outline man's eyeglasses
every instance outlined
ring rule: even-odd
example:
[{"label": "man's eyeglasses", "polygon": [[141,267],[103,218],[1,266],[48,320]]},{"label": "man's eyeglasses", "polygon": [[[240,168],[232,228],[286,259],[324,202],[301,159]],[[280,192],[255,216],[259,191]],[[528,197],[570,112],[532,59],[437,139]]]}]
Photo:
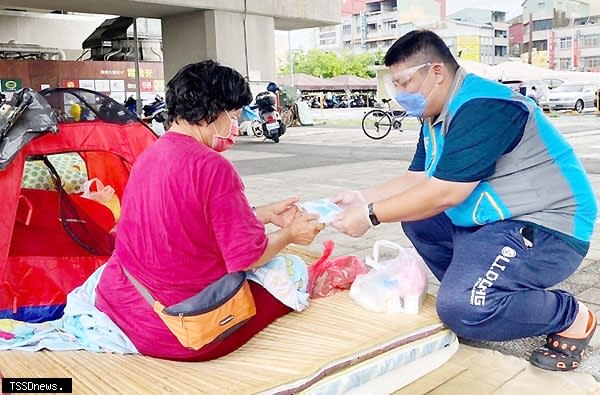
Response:
[{"label": "man's eyeglasses", "polygon": [[394,75],[389,74],[389,80],[393,85],[394,87],[399,88],[405,87],[412,78],[416,72],[420,70],[425,67],[434,65],[430,62],[414,66]]}]

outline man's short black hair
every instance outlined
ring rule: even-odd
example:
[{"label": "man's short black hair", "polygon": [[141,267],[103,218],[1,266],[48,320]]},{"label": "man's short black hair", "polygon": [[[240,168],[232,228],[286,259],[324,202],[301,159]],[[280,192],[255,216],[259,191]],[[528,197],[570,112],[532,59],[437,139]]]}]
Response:
[{"label": "man's short black hair", "polygon": [[221,112],[238,109],[251,103],[252,95],[248,83],[240,73],[229,67],[220,65],[217,61],[209,60],[186,65],[167,83],[166,102],[169,123],[180,118],[191,124],[198,124],[203,121],[207,123],[214,122]]},{"label": "man's short black hair", "polygon": [[389,67],[394,64],[410,60],[414,60],[415,65],[430,62],[441,62],[453,72],[457,70],[459,66],[443,39],[433,32],[428,30],[415,30],[406,34],[397,40],[388,50],[384,58],[385,65]]}]

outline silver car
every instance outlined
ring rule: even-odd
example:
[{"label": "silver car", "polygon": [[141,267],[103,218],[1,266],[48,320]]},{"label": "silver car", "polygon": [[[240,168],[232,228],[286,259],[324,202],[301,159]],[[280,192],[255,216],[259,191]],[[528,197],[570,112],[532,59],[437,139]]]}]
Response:
[{"label": "silver car", "polygon": [[539,106],[546,110],[574,110],[580,113],[586,108],[593,108],[596,94],[596,90],[600,88],[599,82],[567,82],[545,93],[540,99]]}]

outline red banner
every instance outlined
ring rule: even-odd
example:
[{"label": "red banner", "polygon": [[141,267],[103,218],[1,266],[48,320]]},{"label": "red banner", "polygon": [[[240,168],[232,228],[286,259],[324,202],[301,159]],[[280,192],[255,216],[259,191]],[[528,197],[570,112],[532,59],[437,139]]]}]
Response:
[{"label": "red banner", "polygon": [[551,31],[548,31],[548,65],[549,69],[554,69],[555,67],[555,34],[554,30],[549,30]]},{"label": "red banner", "polygon": [[579,63],[579,31],[575,31],[572,38],[572,53],[571,62],[573,69],[578,69]]},{"label": "red banner", "polygon": [[153,89],[153,82],[150,80],[144,80],[140,81],[140,91],[143,92],[151,92]]}]

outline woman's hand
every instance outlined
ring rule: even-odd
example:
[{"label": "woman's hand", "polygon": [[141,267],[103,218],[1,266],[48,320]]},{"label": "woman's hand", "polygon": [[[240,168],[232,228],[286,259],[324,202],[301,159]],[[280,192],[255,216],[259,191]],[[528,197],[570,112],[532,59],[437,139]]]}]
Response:
[{"label": "woman's hand", "polygon": [[282,230],[287,232],[290,238],[290,242],[295,244],[306,245],[311,244],[314,239],[319,232],[326,226],[318,222],[318,215],[300,215],[294,218],[290,224]]},{"label": "woman's hand", "polygon": [[288,226],[296,217],[300,215],[300,211],[295,204],[298,202],[298,198],[293,197],[256,208],[256,216],[264,223],[271,223],[281,228]]}]

